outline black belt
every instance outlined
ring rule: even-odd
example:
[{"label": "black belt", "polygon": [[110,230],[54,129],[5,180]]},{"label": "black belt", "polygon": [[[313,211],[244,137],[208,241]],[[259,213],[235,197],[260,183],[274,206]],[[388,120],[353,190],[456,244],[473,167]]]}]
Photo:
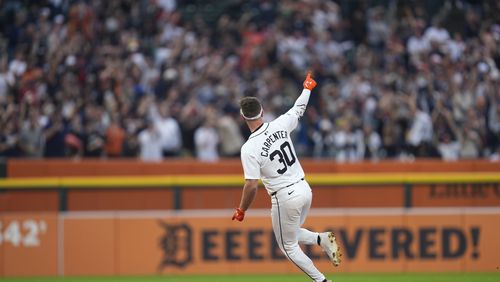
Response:
[{"label": "black belt", "polygon": [[[287,188],[298,183],[299,183],[299,182],[304,180],[304,178],[301,178],[301,179],[297,181],[282,188],[282,189]],[[273,196],[277,194],[277,191],[276,191],[272,193],[271,192],[271,196]]]}]

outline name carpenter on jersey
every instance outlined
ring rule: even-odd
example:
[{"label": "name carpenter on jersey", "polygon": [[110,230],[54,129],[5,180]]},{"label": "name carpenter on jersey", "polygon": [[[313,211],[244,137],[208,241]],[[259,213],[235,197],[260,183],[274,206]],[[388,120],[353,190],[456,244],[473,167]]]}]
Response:
[{"label": "name carpenter on jersey", "polygon": [[266,138],[265,142],[264,142],[262,147],[261,156],[266,157],[268,157],[269,153],[269,151],[273,143],[281,139],[285,139],[288,138],[288,134],[287,131],[277,131],[273,133],[267,138]]}]

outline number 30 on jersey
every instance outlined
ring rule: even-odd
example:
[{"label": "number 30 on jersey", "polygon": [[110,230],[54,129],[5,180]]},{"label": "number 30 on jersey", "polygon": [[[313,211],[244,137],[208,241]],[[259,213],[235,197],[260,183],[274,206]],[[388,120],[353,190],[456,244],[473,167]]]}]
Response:
[{"label": "number 30 on jersey", "polygon": [[288,167],[292,166],[296,161],[296,158],[289,143],[290,142],[285,141],[280,147],[280,149],[278,150],[273,151],[270,155],[270,160],[273,161],[276,157],[279,162],[283,164],[283,167],[277,170],[277,173],[282,174],[283,174],[287,171]]}]

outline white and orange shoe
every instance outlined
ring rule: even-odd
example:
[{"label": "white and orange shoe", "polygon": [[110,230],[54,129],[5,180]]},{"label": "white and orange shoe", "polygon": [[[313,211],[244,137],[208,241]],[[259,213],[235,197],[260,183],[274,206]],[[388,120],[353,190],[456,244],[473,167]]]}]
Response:
[{"label": "white and orange shoe", "polygon": [[330,260],[335,267],[339,266],[341,262],[341,258],[342,254],[338,245],[336,241],[336,238],[333,232],[322,232],[324,233],[320,233],[320,245],[322,248],[327,254]]}]

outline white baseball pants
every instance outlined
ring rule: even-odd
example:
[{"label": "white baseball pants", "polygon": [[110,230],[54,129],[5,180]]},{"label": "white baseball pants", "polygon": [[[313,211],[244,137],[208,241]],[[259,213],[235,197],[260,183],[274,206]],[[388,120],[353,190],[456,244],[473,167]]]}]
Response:
[{"label": "white baseball pants", "polygon": [[304,180],[280,190],[275,194],[271,196],[272,200],[272,206],[271,211],[273,230],[280,248],[287,258],[314,281],[322,282],[326,277],[315,267],[312,261],[302,250],[299,246],[299,243],[308,245],[317,244],[318,233],[315,233],[301,227],[305,221],[311,205],[312,197],[312,192],[308,183]]}]

